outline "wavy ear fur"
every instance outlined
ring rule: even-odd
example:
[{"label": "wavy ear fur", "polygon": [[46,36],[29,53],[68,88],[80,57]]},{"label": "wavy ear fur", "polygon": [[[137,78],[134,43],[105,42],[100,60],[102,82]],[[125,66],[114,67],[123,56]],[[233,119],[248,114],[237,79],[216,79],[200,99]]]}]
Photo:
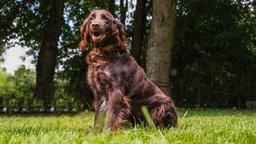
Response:
[{"label": "wavy ear fur", "polygon": [[126,39],[126,33],[124,27],[124,25],[117,19],[115,19],[114,22],[115,26],[117,27],[112,30],[116,30],[112,32],[114,32],[114,35],[116,35],[117,40],[120,46],[124,49],[128,49],[128,45]]},{"label": "wavy ear fur", "polygon": [[87,24],[88,20],[86,18],[83,22],[83,23],[80,27],[80,31],[82,40],[80,41],[79,46],[80,50],[85,50],[87,47],[87,43],[89,42],[88,33],[88,29]]}]

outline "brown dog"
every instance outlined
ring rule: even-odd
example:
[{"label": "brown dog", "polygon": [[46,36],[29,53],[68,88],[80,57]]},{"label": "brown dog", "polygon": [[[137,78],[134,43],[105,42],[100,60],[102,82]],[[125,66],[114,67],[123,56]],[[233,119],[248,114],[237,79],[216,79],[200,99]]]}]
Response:
[{"label": "brown dog", "polygon": [[143,70],[129,53],[123,24],[112,16],[111,13],[105,10],[94,10],[83,23],[80,28],[82,40],[79,45],[81,50],[85,50],[87,46],[91,47],[91,50],[87,56],[86,61],[89,66],[87,77],[88,77],[88,82],[94,95],[94,101],[95,115],[94,126],[96,131],[101,131],[104,129],[117,130],[128,126],[133,125],[137,122],[142,122],[147,124],[146,120],[141,110],[142,106],[146,106],[148,110],[152,120],[156,126],[163,128],[175,126],[177,125],[177,113],[173,102],[171,98],[167,96],[147,78]]}]

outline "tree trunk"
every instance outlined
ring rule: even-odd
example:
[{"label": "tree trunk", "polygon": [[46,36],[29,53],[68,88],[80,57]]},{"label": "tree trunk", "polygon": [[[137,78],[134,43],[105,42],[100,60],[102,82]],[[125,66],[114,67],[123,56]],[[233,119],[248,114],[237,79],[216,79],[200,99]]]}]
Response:
[{"label": "tree trunk", "polygon": [[131,48],[131,53],[138,63],[141,64],[140,55],[141,57],[141,50],[143,39],[143,34],[145,33],[146,21],[146,17],[147,13],[146,6],[147,0],[137,0],[137,3],[135,12],[134,17],[133,31],[132,46],[131,44],[132,50]]},{"label": "tree trunk", "polygon": [[123,23],[125,27],[126,15],[126,13],[128,9],[128,0],[125,0],[126,4],[125,2],[125,6],[124,4],[124,0],[120,0],[120,19],[121,23]]},{"label": "tree trunk", "polygon": [[174,40],[174,33],[176,13],[176,5],[175,0],[153,0],[153,16],[151,30],[151,34],[149,42],[149,46],[147,52],[146,68],[148,77],[166,94],[170,96],[171,93],[170,88],[170,79],[171,57],[171,52]]},{"label": "tree trunk", "polygon": [[108,5],[108,9],[111,14],[115,17],[116,17],[115,10],[115,0],[109,0]]},{"label": "tree trunk", "polygon": [[54,77],[58,47],[58,43],[59,37],[61,33],[61,29],[64,22],[63,16],[64,4],[64,0],[53,0],[48,4],[50,4],[51,10],[49,18],[44,28],[44,33],[41,47],[39,53],[36,68],[36,87],[34,95],[38,98],[42,100],[43,100],[45,110],[47,110],[48,109],[50,105],[50,101],[53,96],[54,92]]}]

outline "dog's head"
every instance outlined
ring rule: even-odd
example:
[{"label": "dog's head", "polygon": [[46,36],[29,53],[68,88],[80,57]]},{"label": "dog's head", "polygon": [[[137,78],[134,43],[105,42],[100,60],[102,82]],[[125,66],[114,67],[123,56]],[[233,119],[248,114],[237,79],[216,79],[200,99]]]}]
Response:
[{"label": "dog's head", "polygon": [[126,40],[124,26],[119,20],[115,19],[111,13],[105,10],[95,10],[89,15],[87,19],[85,19],[83,23],[80,27],[81,37],[82,39],[79,44],[79,48],[84,51],[87,47],[100,48],[100,49],[112,44],[114,44],[122,49],[128,49],[128,46]]}]

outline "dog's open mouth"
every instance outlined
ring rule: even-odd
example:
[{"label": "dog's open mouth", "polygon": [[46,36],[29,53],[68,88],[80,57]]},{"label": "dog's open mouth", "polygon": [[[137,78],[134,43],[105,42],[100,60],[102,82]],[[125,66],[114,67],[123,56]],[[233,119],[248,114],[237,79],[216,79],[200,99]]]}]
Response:
[{"label": "dog's open mouth", "polygon": [[93,35],[95,37],[99,37],[101,34],[98,32],[94,32]]},{"label": "dog's open mouth", "polygon": [[96,43],[101,43],[105,37],[105,33],[104,32],[94,31],[92,34],[92,41]]}]

